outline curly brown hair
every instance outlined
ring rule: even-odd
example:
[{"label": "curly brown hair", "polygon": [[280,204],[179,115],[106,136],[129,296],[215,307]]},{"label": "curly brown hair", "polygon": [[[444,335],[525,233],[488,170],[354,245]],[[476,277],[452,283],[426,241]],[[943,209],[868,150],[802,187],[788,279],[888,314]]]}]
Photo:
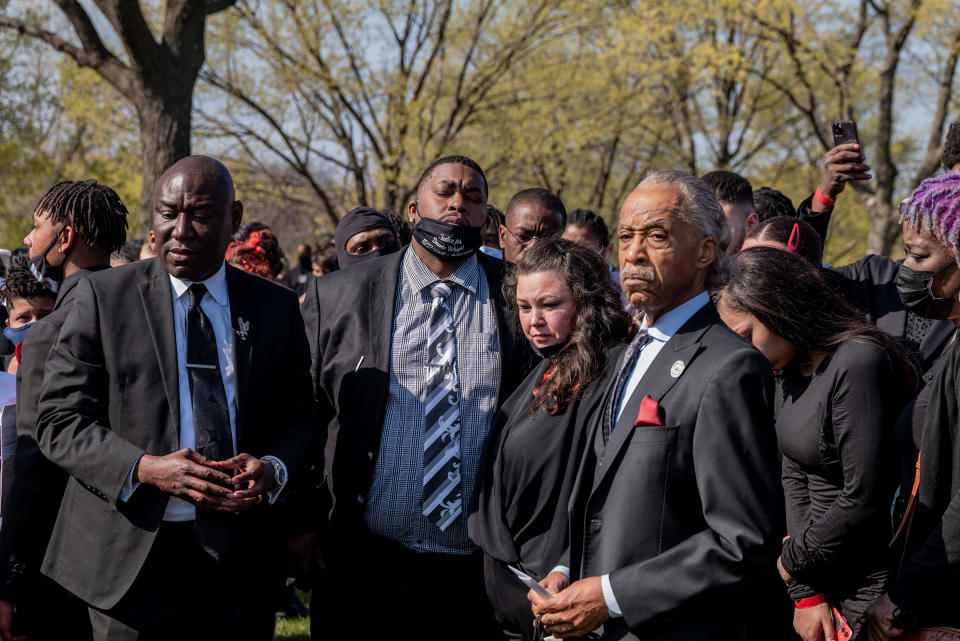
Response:
[{"label": "curly brown hair", "polygon": [[597,376],[605,364],[605,352],[611,346],[627,339],[631,330],[631,319],[622,306],[620,296],[615,283],[611,280],[606,262],[592,248],[562,239],[544,239],[537,242],[522,253],[505,280],[503,291],[516,325],[520,327],[519,312],[516,302],[518,276],[553,271],[572,291],[576,307],[575,324],[564,347],[555,359],[552,374],[536,391],[530,409],[532,415],[542,407],[551,415],[563,411],[571,401],[580,397]]}]

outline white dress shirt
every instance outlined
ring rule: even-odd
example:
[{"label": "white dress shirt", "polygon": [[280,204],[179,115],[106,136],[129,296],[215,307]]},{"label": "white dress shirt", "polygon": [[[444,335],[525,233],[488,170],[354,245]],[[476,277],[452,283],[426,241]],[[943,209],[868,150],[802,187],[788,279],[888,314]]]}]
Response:
[{"label": "white dress shirt", "polygon": [[[617,417],[621,414],[627,402],[633,394],[642,378],[655,358],[663,347],[690,318],[709,302],[709,294],[704,291],[660,316],[652,325],[648,325],[648,317],[644,317],[641,327],[647,331],[650,339],[642,349],[632,372],[625,386],[618,404]],[[622,613],[611,586],[608,573],[600,576],[604,598],[611,617],[621,617]],[[565,566],[557,566],[550,572],[559,571],[569,576],[569,569]]]},{"label": "white dress shirt", "polygon": [[[217,357],[227,402],[231,435],[234,452],[237,452],[236,421],[237,416],[234,347],[232,321],[226,278],[225,263],[212,277],[200,282],[207,288],[207,293],[201,300],[201,309],[211,322],[217,345]],[[193,282],[180,279],[170,275],[177,357],[179,401],[179,447],[195,449],[195,435],[192,403],[187,366],[186,318],[190,300],[189,289]],[[168,501],[163,520],[177,522],[190,521],[196,518],[195,505],[172,495]],[[125,489],[119,498],[125,502],[140,484],[132,479],[136,464],[131,470]],[[284,488],[279,486],[267,495],[271,504]]]}]

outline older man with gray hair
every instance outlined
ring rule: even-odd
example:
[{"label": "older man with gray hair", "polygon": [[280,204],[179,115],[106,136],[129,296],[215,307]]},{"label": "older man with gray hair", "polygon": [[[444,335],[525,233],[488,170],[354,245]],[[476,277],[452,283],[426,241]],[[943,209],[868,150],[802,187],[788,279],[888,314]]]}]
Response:
[{"label": "older man with gray hair", "polygon": [[550,635],[563,638],[597,632],[600,639],[689,640],[743,639],[748,606],[737,587],[777,561],[784,512],[773,422],[771,370],[763,356],[723,325],[706,291],[723,281],[730,235],[722,208],[707,185],[689,174],[671,170],[650,175],[629,195],[620,212],[618,229],[621,282],[630,303],[643,314],[642,327],[617,364],[618,371],[592,429],[592,443],[580,468],[570,504],[570,550],[542,583],[554,596],[548,599],[530,592],[534,613]]}]

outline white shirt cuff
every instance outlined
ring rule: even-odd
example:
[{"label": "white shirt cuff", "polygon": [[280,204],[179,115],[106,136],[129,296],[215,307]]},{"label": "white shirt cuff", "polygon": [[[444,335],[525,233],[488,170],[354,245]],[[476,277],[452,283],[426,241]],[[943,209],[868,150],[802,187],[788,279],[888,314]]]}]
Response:
[{"label": "white shirt cuff", "polygon": [[558,565],[551,570],[548,575],[555,572],[559,572],[565,575],[569,580],[570,576],[570,572],[569,567],[562,565]]},{"label": "white shirt cuff", "polygon": [[612,589],[608,573],[601,576],[602,589],[604,598],[609,611],[610,616],[614,618],[623,616],[618,603]]},{"label": "white shirt cuff", "polygon": [[142,453],[137,459],[131,467],[124,485],[118,498],[119,502],[127,502],[140,485],[140,483],[134,479],[134,473],[138,464],[145,453]]},{"label": "white shirt cuff", "polygon": [[287,483],[288,476],[287,469],[283,461],[276,457],[267,455],[260,460],[275,462],[280,465],[281,471],[279,477],[275,478],[277,488],[267,493],[268,504],[274,504],[277,499],[281,494]]}]

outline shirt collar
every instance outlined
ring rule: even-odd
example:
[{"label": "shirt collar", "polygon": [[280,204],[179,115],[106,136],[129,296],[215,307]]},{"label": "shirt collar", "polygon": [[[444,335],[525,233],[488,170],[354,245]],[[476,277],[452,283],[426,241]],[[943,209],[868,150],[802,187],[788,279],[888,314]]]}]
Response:
[{"label": "shirt collar", "polygon": [[[206,280],[198,281],[205,285],[210,295],[216,303],[222,306],[226,306],[228,302],[228,296],[225,272],[225,263],[222,263],[218,271]],[[170,275],[171,282],[175,296],[178,299],[186,293],[188,289],[195,282],[177,278],[176,276]]]},{"label": "shirt collar", "polygon": [[646,329],[651,337],[664,342],[669,341],[678,330],[698,311],[709,302],[709,295],[705,290],[701,293],[663,314],[650,327],[645,315],[641,325],[641,329]]},{"label": "shirt collar", "polygon": [[429,290],[430,286],[440,280],[456,284],[476,295],[479,273],[480,266],[475,253],[457,268],[454,273],[445,279],[441,279],[426,266],[413,248],[409,247],[404,257],[404,277],[409,280],[412,290],[416,292]]}]

